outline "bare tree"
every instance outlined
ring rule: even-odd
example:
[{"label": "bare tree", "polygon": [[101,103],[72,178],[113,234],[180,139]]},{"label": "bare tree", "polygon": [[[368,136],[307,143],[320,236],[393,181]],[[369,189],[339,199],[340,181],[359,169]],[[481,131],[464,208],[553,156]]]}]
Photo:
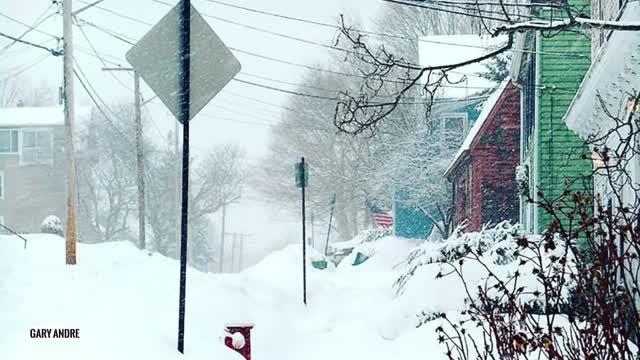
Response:
[{"label": "bare tree", "polygon": [[[209,217],[223,206],[236,202],[240,199],[246,176],[243,151],[237,145],[227,144],[214,147],[202,160],[192,159],[194,167],[190,196],[190,248],[189,255],[193,262],[194,266],[204,271],[209,271],[209,262],[214,261],[215,255],[211,237],[208,233]],[[148,203],[148,221],[153,233],[153,245],[155,250],[166,256],[177,258],[178,252],[176,237],[178,214],[174,197],[176,190],[176,161],[181,161],[181,155],[168,151],[157,151],[148,164],[150,176],[147,181]]]},{"label": "bare tree", "polygon": [[45,82],[40,83],[38,87],[35,87],[31,85],[28,79],[16,77],[0,80],[0,107],[31,106],[35,107],[44,106],[50,106],[55,104],[55,100],[56,92]]},{"label": "bare tree", "polygon": [[114,107],[114,114],[109,119],[95,109],[89,118],[81,121],[82,126],[79,135],[80,145],[78,164],[79,202],[79,215],[81,219],[81,240],[88,242],[97,242],[127,239],[131,237],[129,225],[132,216],[136,208],[136,201],[135,154],[133,144],[125,135],[133,133],[134,115],[132,107],[126,104],[119,104]]},{"label": "bare tree", "polygon": [[[456,15],[456,20],[469,19],[481,28],[482,32],[491,36],[506,35],[507,40],[505,44],[480,56],[456,63],[433,66],[420,66],[412,59],[401,52],[394,52],[391,48],[373,41],[364,33],[342,21],[341,34],[337,44],[345,44],[349,57],[355,59],[354,64],[359,64],[358,70],[364,75],[358,91],[342,91],[334,113],[334,121],[340,131],[356,134],[365,133],[374,134],[380,122],[391,114],[412,95],[411,89],[418,88],[426,95],[423,101],[426,106],[426,118],[431,110],[436,90],[440,87],[452,84],[448,74],[452,71],[470,64],[482,62],[507,53],[513,46],[515,33],[530,30],[564,31],[575,29],[603,29],[633,31],[640,29],[640,24],[630,24],[611,21],[601,21],[589,19],[585,14],[587,9],[582,6],[575,6],[567,1],[549,2],[537,4],[525,4],[517,1],[479,2],[463,2],[443,1],[429,2],[406,0],[385,0],[390,6],[411,8],[414,10],[396,9],[396,13],[406,15],[411,20],[418,11],[435,11],[446,17]],[[396,90],[389,94],[389,88]],[[388,83],[393,83],[394,87],[389,87]]]}]

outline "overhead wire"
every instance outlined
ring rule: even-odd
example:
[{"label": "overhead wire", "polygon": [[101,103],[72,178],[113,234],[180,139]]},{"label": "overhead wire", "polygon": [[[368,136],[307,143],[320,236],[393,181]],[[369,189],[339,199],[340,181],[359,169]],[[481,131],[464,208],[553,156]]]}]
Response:
[{"label": "overhead wire", "polygon": [[[76,22],[76,24],[87,43],[90,47],[92,51],[102,64],[105,67],[107,67],[107,61],[100,55],[90,39],[81,25]],[[112,77],[122,86],[126,89],[133,92],[135,90],[128,86],[111,71],[107,71],[111,77]],[[163,137],[162,132],[157,124],[153,118],[150,114],[148,114],[151,122],[154,128],[160,137]]]},{"label": "overhead wire", "polygon": [[[52,16],[56,14],[56,12],[54,12],[45,17],[46,12],[47,13],[55,3],[51,3],[36,19],[33,24],[18,37],[19,40],[23,39],[24,37],[39,26],[45,21]],[[0,48],[0,54],[4,53],[19,41],[14,41],[9,44],[5,45],[1,50]]]},{"label": "overhead wire", "polygon": [[[303,67],[314,70],[330,72],[340,75],[364,78],[366,77],[359,75],[339,72],[327,69],[321,69],[302,64],[293,63],[285,60],[268,57],[263,55],[235,48],[231,48],[231,50],[237,52],[265,59],[284,63],[290,65]],[[270,90],[296,95],[335,101],[337,98],[333,97],[323,96],[292,91],[262,84],[255,83],[250,81],[239,79],[234,79],[234,80],[245,84],[264,88]],[[114,32],[95,24],[91,24],[96,28],[115,37],[120,40],[130,44],[134,44],[134,42],[125,39],[123,34],[114,34]],[[104,10],[117,16],[121,16],[127,19],[151,26],[151,24],[119,13],[110,9],[102,8]],[[263,79],[293,85],[293,83],[285,82],[281,80],[262,77]],[[298,84],[294,84],[298,86],[311,88],[311,87]],[[323,89],[320,91],[334,91],[330,89]],[[170,4],[157,0],[154,1],[170,5]],[[255,76],[257,75],[251,74],[249,76]],[[320,90],[317,86],[315,90]]]},{"label": "overhead wire", "polygon": [[61,37],[52,34],[41,30],[36,28],[12,17],[0,12],[0,17],[2,17],[19,24],[41,34],[49,36],[59,41],[61,40]]},{"label": "overhead wire", "polygon": [[17,71],[1,79],[0,78],[0,82],[3,82],[9,79],[19,75],[28,70],[41,63],[49,58],[49,54],[44,54],[39,57],[32,63],[28,64]]},{"label": "overhead wire", "polygon": [[[304,64],[296,63],[281,59],[275,58],[229,46],[228,47],[231,51],[263,59],[288,65],[331,74],[362,79],[369,79],[367,76],[328,69],[316,67]],[[443,88],[462,88],[485,89],[491,89],[491,86],[469,86],[453,84],[448,84],[446,85],[442,85]],[[383,80],[387,83],[406,85],[406,82],[395,80],[388,80]],[[135,45],[136,38],[132,41],[118,37],[115,39],[117,39],[131,45]],[[98,30],[108,32],[109,30],[102,27],[94,27]],[[468,77],[482,77],[478,75],[467,74],[463,74]],[[320,90],[332,92],[337,90],[329,89],[322,89]],[[272,81],[284,83],[283,81],[275,79],[269,79]],[[294,84],[297,86],[306,87],[310,88],[311,87],[299,84]],[[94,23],[85,22],[90,26],[95,25]],[[268,87],[265,85],[254,85],[257,86]],[[408,99],[414,99],[416,98],[406,97]],[[235,81],[239,81],[238,79],[234,79]],[[248,81],[244,81],[245,83],[249,83]],[[121,65],[114,62],[114,64]],[[316,95],[309,95],[312,97]],[[257,75],[253,75],[254,78]],[[288,91],[281,89],[279,90]]]},{"label": "overhead wire", "polygon": [[20,39],[16,37],[0,32],[0,36],[7,38],[14,41],[47,51],[48,52],[52,55],[56,56],[60,56],[63,54],[62,50],[57,50],[40,45],[35,43]]}]

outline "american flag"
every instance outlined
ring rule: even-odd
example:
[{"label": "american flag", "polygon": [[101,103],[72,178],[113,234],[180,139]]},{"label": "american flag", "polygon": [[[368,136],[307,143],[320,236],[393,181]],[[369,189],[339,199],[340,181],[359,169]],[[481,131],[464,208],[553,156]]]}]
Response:
[{"label": "american flag", "polygon": [[382,210],[368,202],[367,201],[367,206],[376,223],[380,226],[384,228],[390,228],[393,224],[393,216],[390,212],[386,212]]}]

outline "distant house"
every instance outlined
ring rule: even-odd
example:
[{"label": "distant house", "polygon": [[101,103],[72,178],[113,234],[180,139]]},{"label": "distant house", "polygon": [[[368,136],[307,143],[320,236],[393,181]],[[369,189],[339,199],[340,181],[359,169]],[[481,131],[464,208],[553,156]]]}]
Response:
[{"label": "distant house", "polygon": [[454,206],[453,225],[456,226],[466,222],[465,231],[479,231],[483,224],[491,223],[495,224],[505,220],[518,222],[519,206],[515,177],[515,170],[519,164],[520,118],[520,91],[510,80],[505,80],[486,101],[481,112],[445,174],[453,184],[453,198]]},{"label": "distant house", "polygon": [[[447,139],[446,146],[450,146],[454,149],[460,146],[465,135],[478,117],[481,100],[477,99],[473,99],[467,100],[462,99],[438,104],[432,110],[432,116],[436,122],[435,131],[447,134],[442,137]],[[427,238],[433,229],[433,222],[425,215],[425,210],[430,211],[430,215],[437,220],[441,220],[439,213],[435,207],[435,204],[424,204],[419,208],[409,205],[412,203],[405,191],[399,188],[396,192],[394,211],[394,230],[396,236],[407,238]]]},{"label": "distant house", "polygon": [[[566,189],[569,182],[588,176],[592,169],[591,161],[584,157],[591,154],[583,140],[565,124],[564,117],[591,62],[591,39],[580,32],[565,31],[557,34],[553,32],[530,31],[516,35],[511,72],[511,78],[522,90],[521,135],[521,162],[528,175],[524,182],[534,200],[540,201],[539,192],[547,199],[553,199],[561,196]],[[541,207],[525,202],[523,197],[521,203],[520,221],[528,232],[536,234],[543,232],[552,223],[552,218]],[[588,11],[591,3],[587,0],[569,0],[568,4],[577,12]],[[573,182],[573,190],[584,190],[580,183]],[[539,16],[546,18],[555,15],[544,11]]]},{"label": "distant house", "polygon": [[[477,94],[497,84],[477,74],[486,70],[483,63],[475,63],[456,69],[448,74],[450,83],[446,83],[434,93],[434,102],[431,112],[431,118],[435,120],[434,131],[439,131],[443,141],[453,151],[459,147],[480,113],[479,108],[484,98]],[[474,33],[464,35],[449,35],[427,36],[419,38],[419,61],[421,66],[435,66],[455,63],[478,57],[501,45],[506,42],[506,38],[501,36],[495,38],[488,36],[479,36]],[[395,215],[394,230],[396,236],[411,238],[426,238],[431,234],[433,227],[433,221],[429,219],[425,211],[437,221],[441,220],[435,204],[421,204],[420,208],[410,205],[414,203],[408,198],[407,191],[402,189],[396,189],[396,194],[394,210]]]},{"label": "distant house", "polygon": [[55,215],[64,221],[65,215],[65,196],[66,192],[64,170],[64,116],[62,107],[18,107],[0,109],[0,222],[18,231],[25,232],[39,232],[41,222],[49,215]]}]

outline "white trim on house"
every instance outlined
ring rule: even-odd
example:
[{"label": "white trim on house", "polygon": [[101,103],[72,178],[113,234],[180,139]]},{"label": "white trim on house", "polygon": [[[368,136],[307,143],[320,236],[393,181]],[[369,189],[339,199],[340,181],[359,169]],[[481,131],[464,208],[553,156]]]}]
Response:
[{"label": "white trim on house", "polygon": [[5,176],[3,171],[0,171],[0,199],[4,199],[6,190],[5,187]]},{"label": "white trim on house", "polygon": [[[539,30],[535,35],[535,72],[536,76],[535,81],[536,96],[534,96],[535,101],[534,108],[534,127],[531,142],[533,146],[533,149],[529,149],[529,158],[533,160],[530,167],[530,189],[534,201],[539,201],[538,194],[538,188],[540,171],[539,170],[539,149],[538,145],[539,131],[539,126],[536,126],[539,120],[540,106],[541,76],[541,34]],[[533,218],[533,226],[529,226],[533,234],[539,234],[539,213],[541,209],[537,207],[533,207],[533,216],[530,216],[529,219]]]}]

